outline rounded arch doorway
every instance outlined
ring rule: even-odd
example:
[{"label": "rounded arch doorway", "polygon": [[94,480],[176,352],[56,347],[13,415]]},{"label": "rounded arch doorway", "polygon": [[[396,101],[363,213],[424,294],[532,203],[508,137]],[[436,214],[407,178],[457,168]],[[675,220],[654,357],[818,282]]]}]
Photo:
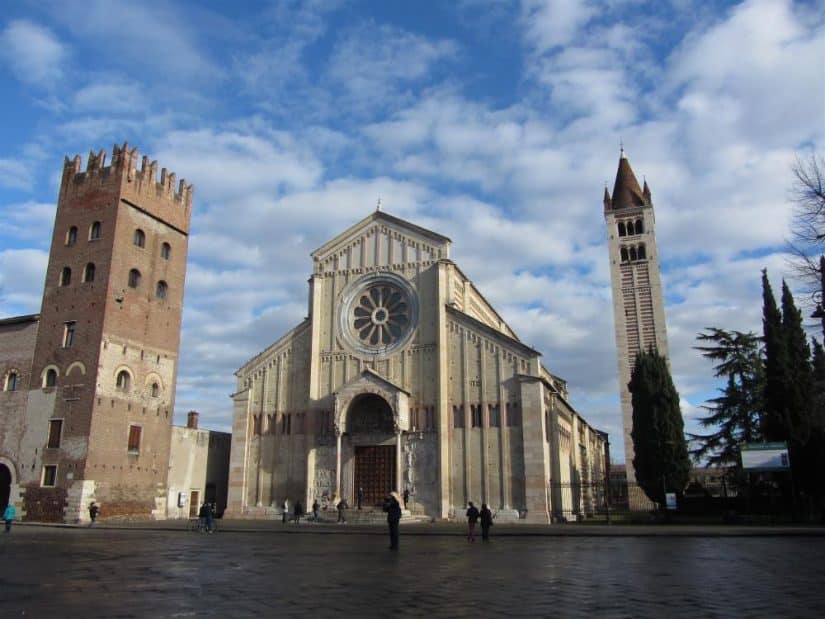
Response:
[{"label": "rounded arch doorway", "polygon": [[11,470],[4,463],[0,462],[0,512],[4,511],[9,502],[10,496],[12,479]]},{"label": "rounded arch doorway", "polygon": [[395,441],[395,425],[392,407],[383,397],[368,392],[355,398],[349,408],[347,422],[347,433],[352,449],[353,460],[352,473],[353,490],[352,495],[356,500],[360,497],[362,505],[366,507],[380,505],[387,494],[396,489],[396,475],[397,451]]}]

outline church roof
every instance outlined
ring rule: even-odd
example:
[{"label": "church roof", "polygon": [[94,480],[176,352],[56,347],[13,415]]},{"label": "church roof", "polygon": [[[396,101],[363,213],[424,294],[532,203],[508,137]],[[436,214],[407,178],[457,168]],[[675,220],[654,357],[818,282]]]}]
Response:
[{"label": "church roof", "polygon": [[[636,178],[626,156],[622,150],[620,158],[615,182],[609,206],[610,209],[615,210],[630,208],[637,208],[649,205],[649,201],[645,199],[645,195]],[[605,206],[608,207],[607,200],[609,196],[605,189]]]},{"label": "church roof", "polygon": [[351,236],[358,230],[373,222],[378,221],[408,230],[416,234],[427,238],[440,245],[450,244],[451,240],[449,238],[400,218],[389,214],[383,211],[376,210],[366,217],[339,234],[311,253],[313,257],[323,254],[330,249],[334,247],[345,239]]}]

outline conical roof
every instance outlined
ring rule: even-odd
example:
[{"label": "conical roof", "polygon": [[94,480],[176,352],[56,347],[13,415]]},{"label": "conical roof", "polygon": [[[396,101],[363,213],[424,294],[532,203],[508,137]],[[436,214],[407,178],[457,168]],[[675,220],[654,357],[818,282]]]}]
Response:
[{"label": "conical roof", "polygon": [[620,159],[612,196],[612,209],[615,210],[645,206],[647,202],[644,197],[642,190],[634,174],[627,158],[622,151]]}]

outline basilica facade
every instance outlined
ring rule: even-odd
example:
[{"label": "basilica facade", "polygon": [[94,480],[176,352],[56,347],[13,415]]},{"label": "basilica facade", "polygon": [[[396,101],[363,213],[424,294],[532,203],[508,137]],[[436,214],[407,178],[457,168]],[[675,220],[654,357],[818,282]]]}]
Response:
[{"label": "basilica facade", "polygon": [[591,427],[570,405],[566,383],[543,366],[539,352],[524,344],[450,256],[451,241],[444,236],[378,210],[313,251],[307,318],[238,369],[234,403],[227,517],[266,517],[286,499],[309,505],[316,499],[324,506],[345,498],[352,506],[360,494],[367,507],[378,504],[389,491],[410,492],[409,511],[437,519],[462,517],[468,501],[488,503],[501,518],[546,522],[572,515],[585,517],[595,510],[597,483],[605,479],[606,435]]}]

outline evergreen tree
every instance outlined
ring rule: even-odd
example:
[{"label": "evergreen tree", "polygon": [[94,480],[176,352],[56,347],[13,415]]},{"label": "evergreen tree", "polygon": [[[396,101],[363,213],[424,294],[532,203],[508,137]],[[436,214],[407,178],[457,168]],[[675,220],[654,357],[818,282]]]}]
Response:
[{"label": "evergreen tree", "polygon": [[767,275],[767,271],[763,269],[762,274],[763,302],[763,336],[765,360],[763,436],[767,441],[783,441],[788,438],[786,428],[785,386],[788,381],[788,367],[786,345],[783,337],[782,316],[778,308]]},{"label": "evergreen tree", "polygon": [[690,452],[696,459],[705,459],[709,465],[740,466],[740,444],[762,440],[761,421],[763,406],[763,384],[764,375],[760,339],[756,334],[722,330],[717,328],[708,328],[706,333],[700,333],[696,339],[713,344],[695,347],[707,358],[715,361],[715,377],[727,377],[727,384],[719,397],[711,399],[703,408],[710,413],[699,421],[702,427],[716,430],[706,435],[693,434],[689,436],[699,445]]},{"label": "evergreen tree", "polygon": [[650,500],[664,505],[665,491],[681,492],[687,483],[691,466],[684,434],[684,426],[679,404],[679,396],[674,386],[665,358],[652,350],[638,354],[628,387],[632,395],[633,419],[632,437],[635,455],[633,463],[638,483]]},{"label": "evergreen tree", "polygon": [[799,446],[807,442],[811,428],[812,380],[811,355],[806,335],[804,331],[801,312],[796,308],[793,297],[786,283],[782,283],[782,334],[785,345],[787,365],[787,377],[783,395],[785,411],[786,436]]}]

